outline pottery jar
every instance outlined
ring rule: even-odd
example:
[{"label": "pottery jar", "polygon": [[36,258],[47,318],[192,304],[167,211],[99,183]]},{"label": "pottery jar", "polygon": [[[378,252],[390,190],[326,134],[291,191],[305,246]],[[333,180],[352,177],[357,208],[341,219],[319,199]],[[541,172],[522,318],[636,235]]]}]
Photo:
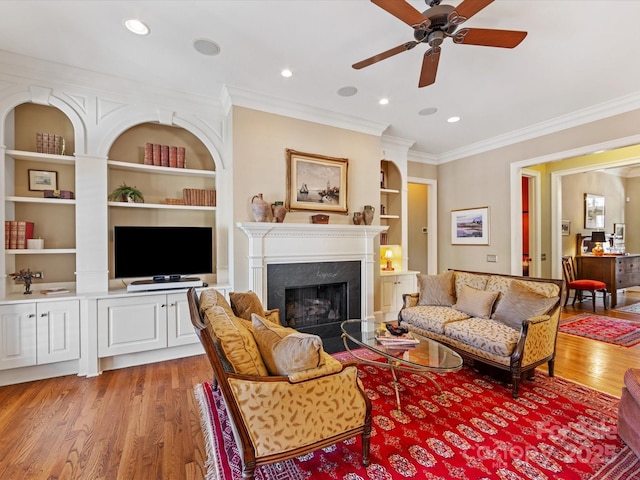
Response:
[{"label": "pottery jar", "polygon": [[254,218],[255,222],[269,222],[270,205],[263,199],[263,193],[258,194],[253,196],[251,201]]},{"label": "pottery jar", "polygon": [[273,217],[272,221],[276,223],[282,223],[288,211],[286,207],[282,204],[284,203],[280,201],[272,204],[271,207]]},{"label": "pottery jar", "polygon": [[363,219],[365,225],[371,225],[373,221],[375,211],[375,207],[374,207],[370,205],[365,205],[362,213]]},{"label": "pottery jar", "polygon": [[361,225],[362,221],[362,213],[360,212],[354,212],[353,215],[353,223],[356,225]]}]

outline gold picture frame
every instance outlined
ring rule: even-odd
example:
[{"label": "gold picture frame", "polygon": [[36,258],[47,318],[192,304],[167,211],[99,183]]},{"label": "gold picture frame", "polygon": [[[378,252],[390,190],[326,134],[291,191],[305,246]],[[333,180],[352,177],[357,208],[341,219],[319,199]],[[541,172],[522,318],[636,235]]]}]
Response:
[{"label": "gold picture frame", "polygon": [[343,214],[348,214],[348,208],[347,201],[348,159],[331,157],[286,149],[287,165],[287,184],[286,207],[291,211],[319,211]]},{"label": "gold picture frame", "polygon": [[451,245],[489,245],[489,207],[481,207],[477,208],[455,210],[451,211]]}]

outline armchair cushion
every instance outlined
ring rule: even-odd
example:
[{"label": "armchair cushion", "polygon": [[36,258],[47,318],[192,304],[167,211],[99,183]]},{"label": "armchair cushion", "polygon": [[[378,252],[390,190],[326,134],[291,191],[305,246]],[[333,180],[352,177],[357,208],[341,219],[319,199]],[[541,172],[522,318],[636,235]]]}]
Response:
[{"label": "armchair cushion", "polygon": [[454,271],[447,271],[437,275],[430,275],[418,274],[417,276],[419,291],[419,296],[418,305],[425,306],[450,306],[455,303],[454,288]]},{"label": "armchair cushion", "polygon": [[522,322],[526,319],[544,314],[555,305],[558,299],[551,297],[547,297],[531,290],[521,282],[513,280],[507,291],[500,300],[492,317],[495,320],[499,321],[519,331],[522,327]]},{"label": "armchair cushion", "polygon": [[457,310],[465,313],[473,317],[489,319],[491,315],[493,306],[500,292],[491,292],[477,289],[465,284],[461,286],[460,293],[453,308]]},{"label": "armchair cushion", "polygon": [[229,298],[231,303],[231,307],[235,315],[248,321],[252,321],[251,314],[256,314],[264,317],[264,310],[261,302],[257,295],[252,291],[246,292],[229,292]]},{"label": "armchair cushion", "polygon": [[255,339],[268,372],[272,375],[287,375],[321,366],[325,360],[321,337],[314,335],[301,333],[293,329],[272,323],[253,313],[252,318]]},{"label": "armchair cushion", "polygon": [[234,369],[235,373],[248,375],[267,376],[268,372],[262,359],[260,351],[254,337],[251,324],[228,314],[224,308],[218,305],[208,306],[206,317],[206,328],[213,337],[218,339],[222,350]]},{"label": "armchair cushion", "polygon": [[218,306],[224,309],[224,310],[229,317],[233,317],[234,315],[233,311],[229,304],[225,298],[221,293],[214,289],[207,289],[202,292],[200,296],[200,311],[204,316],[210,308],[214,306]]}]

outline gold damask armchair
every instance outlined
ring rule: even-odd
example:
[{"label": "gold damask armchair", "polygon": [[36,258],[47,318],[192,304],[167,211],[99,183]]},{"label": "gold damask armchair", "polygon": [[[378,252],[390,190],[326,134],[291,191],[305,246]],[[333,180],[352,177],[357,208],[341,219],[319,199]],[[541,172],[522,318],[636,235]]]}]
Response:
[{"label": "gold damask armchair", "polygon": [[223,296],[213,289],[203,291],[199,300],[195,289],[191,288],[187,293],[192,323],[210,361],[217,384],[223,395],[242,462],[243,479],[252,480],[257,466],[293,458],[359,435],[362,440],[362,465],[368,465],[371,428],[371,405],[357,376],[357,369],[354,363],[343,364],[324,352],[318,337],[307,335],[253,315],[252,322],[236,317]]}]

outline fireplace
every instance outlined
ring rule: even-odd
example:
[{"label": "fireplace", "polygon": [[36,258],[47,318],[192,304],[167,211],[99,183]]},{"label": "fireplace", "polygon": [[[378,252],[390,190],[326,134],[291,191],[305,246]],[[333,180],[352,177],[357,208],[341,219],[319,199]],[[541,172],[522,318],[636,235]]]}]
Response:
[{"label": "fireplace", "polygon": [[[381,232],[387,230],[387,226],[340,224],[321,224],[242,222],[236,225],[247,235],[249,241],[248,250],[248,288],[256,293],[264,305],[280,308],[283,325],[286,317],[285,288],[280,289],[279,299],[271,299],[272,283],[280,277],[283,281],[293,275],[297,275],[295,282],[289,280],[287,287],[311,287],[344,283],[348,284],[346,296],[347,308],[346,314],[339,306],[341,317],[358,318],[374,322],[374,272],[379,266],[378,252],[374,244],[375,237]],[[337,269],[338,273],[346,275],[347,279],[338,279],[338,275],[326,268]],[[359,287],[351,290],[356,282]],[[328,322],[335,326],[337,322]]]},{"label": "fireplace", "polygon": [[331,262],[269,264],[267,268],[267,308],[280,308],[281,323],[303,332],[319,334],[322,338],[340,336],[339,323],[350,318],[361,318],[361,261],[341,261]]}]

